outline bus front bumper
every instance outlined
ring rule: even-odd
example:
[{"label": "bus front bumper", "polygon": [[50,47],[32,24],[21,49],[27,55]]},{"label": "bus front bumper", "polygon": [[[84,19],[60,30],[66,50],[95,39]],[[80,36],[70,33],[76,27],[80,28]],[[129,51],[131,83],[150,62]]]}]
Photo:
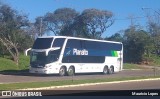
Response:
[{"label": "bus front bumper", "polygon": [[50,69],[40,68],[36,68],[30,67],[29,72],[30,73],[43,74],[58,74],[56,72]]}]

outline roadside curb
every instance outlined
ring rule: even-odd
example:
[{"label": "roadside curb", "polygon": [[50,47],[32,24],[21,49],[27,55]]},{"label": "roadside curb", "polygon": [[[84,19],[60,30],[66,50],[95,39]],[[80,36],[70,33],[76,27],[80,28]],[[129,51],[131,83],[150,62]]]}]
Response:
[{"label": "roadside curb", "polygon": [[94,85],[107,84],[111,84],[120,83],[133,82],[147,81],[160,80],[160,78],[148,78],[150,79],[145,79],[131,80],[120,81],[106,82],[92,83],[78,84],[74,85],[70,85],[56,86],[45,87],[37,88],[32,88],[20,89],[16,89],[19,90],[46,90],[58,88],[62,88],[73,87],[88,86]]}]

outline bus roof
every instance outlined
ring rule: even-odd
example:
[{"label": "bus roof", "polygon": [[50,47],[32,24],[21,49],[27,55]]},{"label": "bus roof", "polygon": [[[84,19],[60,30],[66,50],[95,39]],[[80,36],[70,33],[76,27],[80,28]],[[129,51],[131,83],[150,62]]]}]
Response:
[{"label": "bus roof", "polygon": [[37,37],[40,38],[61,38],[74,39],[84,40],[95,41],[104,42],[117,43],[122,44],[122,42],[111,41],[103,40],[92,39],[84,38],[75,37],[65,36],[43,36],[41,37]]}]

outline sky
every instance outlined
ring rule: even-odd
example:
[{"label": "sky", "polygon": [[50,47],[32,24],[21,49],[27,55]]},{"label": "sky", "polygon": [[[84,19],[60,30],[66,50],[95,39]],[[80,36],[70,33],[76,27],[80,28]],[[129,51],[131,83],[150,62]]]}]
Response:
[{"label": "sky", "polygon": [[[146,10],[147,10],[153,13],[154,12],[160,10],[160,0],[0,0],[3,2],[8,4],[20,12],[28,15],[30,21],[34,22],[36,17],[40,16],[44,16],[47,12],[53,12],[57,9],[66,7],[73,8],[77,11],[81,13],[84,9],[93,8],[99,9],[102,10],[106,10],[111,11],[114,15],[115,22],[114,23],[111,27],[108,28],[102,36],[103,37],[108,37],[118,32],[118,31],[127,29],[130,26],[131,22],[129,16],[133,16],[136,18],[133,20],[135,24],[137,24],[141,25],[143,29],[145,29],[147,25]],[[148,9],[142,10],[142,7],[149,8],[151,9]]]}]

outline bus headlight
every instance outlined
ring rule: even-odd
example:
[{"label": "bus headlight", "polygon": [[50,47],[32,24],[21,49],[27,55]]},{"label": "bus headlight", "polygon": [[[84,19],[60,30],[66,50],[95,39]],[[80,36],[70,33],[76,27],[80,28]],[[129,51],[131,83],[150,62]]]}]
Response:
[{"label": "bus headlight", "polygon": [[45,68],[48,68],[52,66],[50,65],[45,65],[44,69]]}]

